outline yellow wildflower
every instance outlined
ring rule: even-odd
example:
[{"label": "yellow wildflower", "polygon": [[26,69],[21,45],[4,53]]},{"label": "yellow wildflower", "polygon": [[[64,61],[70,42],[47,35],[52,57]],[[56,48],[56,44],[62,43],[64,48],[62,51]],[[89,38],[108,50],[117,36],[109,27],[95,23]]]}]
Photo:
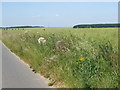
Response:
[{"label": "yellow wildflower", "polygon": [[85,58],[83,57],[78,59],[81,61],[85,60]]},{"label": "yellow wildflower", "polygon": [[78,64],[78,62],[75,63]]}]

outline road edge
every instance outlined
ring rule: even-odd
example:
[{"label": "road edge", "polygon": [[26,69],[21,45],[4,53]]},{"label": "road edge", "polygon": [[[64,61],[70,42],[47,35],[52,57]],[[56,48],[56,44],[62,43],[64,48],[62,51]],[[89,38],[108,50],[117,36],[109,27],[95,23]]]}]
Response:
[{"label": "road edge", "polygon": [[[26,62],[24,62],[24,60],[20,59],[21,58],[14,53],[13,52],[11,52],[11,50],[0,40],[1,43],[1,49],[2,49],[2,45],[4,45],[5,47],[9,52],[11,52],[11,54],[13,54],[15,57],[18,58],[20,62],[27,66],[31,71],[32,69],[31,70],[29,64],[27,64]],[[48,84],[50,81],[48,78],[45,78],[44,76],[39,73],[33,73],[39,76],[41,78]],[[57,88],[53,86],[49,86],[50,88]],[[0,53],[2,54],[2,52],[1,51],[3,51],[1,50]],[[1,59],[2,62],[2,59]],[[1,55],[2,56],[2,55]],[[1,73],[2,74],[2,73]],[[2,79],[2,78],[1,78]],[[1,81],[2,81],[2,80]],[[2,82],[1,82],[2,83]]]},{"label": "road edge", "polygon": [[2,89],[2,41],[0,39],[0,89]]}]

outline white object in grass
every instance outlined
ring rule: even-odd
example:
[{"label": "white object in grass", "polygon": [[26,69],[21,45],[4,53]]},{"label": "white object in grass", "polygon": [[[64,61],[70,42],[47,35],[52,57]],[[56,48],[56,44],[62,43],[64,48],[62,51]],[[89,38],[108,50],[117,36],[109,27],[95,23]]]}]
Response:
[{"label": "white object in grass", "polygon": [[45,38],[41,37],[38,39],[38,43],[41,44],[45,44],[46,41]]}]

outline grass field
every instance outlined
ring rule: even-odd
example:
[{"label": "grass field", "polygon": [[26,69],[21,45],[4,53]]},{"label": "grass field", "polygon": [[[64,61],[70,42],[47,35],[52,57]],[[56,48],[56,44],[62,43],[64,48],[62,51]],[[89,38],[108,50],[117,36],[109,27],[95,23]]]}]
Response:
[{"label": "grass field", "polygon": [[[83,28],[79,29],[67,28],[45,28],[45,32],[42,28],[28,28],[24,30],[18,29],[20,30],[3,30],[2,33],[2,40],[6,46],[23,60],[30,65],[30,68],[32,68],[34,72],[40,73],[41,74],[45,76],[43,77],[49,78],[51,82],[49,84],[50,86],[54,84],[54,85],[59,87],[74,88],[114,88],[118,87],[118,29],[116,28]],[[63,46],[62,44],[60,51],[56,50],[55,43],[58,41],[63,41]],[[40,45],[37,41],[39,37],[43,37],[46,39],[46,43],[44,45]]]}]

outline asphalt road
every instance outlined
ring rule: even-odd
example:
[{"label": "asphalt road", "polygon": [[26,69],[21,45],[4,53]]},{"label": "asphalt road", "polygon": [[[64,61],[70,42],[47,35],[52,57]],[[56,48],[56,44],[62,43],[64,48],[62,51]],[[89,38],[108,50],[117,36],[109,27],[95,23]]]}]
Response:
[{"label": "asphalt road", "polygon": [[2,88],[49,88],[48,83],[47,85],[47,81],[45,81],[45,79],[41,77],[37,74],[33,73],[31,69],[25,64],[17,57],[12,53],[2,44]]}]

